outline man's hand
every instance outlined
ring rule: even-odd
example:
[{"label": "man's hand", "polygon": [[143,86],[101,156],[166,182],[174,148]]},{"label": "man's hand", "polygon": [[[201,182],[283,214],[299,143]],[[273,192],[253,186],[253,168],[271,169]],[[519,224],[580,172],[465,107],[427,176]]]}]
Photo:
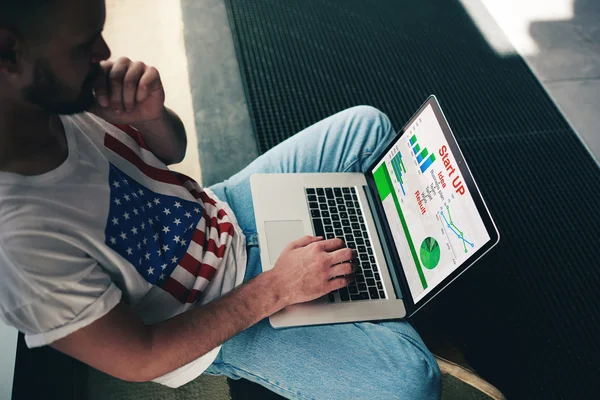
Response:
[{"label": "man's hand", "polygon": [[158,71],[153,67],[148,66],[142,62],[133,62],[127,58],[119,58],[116,62],[104,61],[100,65],[104,73],[97,79],[94,87],[96,102],[90,111],[106,121],[115,124],[124,124],[137,125],[159,120],[164,113],[165,92]]},{"label": "man's hand", "polygon": [[343,240],[337,239],[322,240],[321,237],[306,236],[291,243],[284,249],[271,272],[277,276],[277,289],[281,291],[281,295],[287,305],[310,301],[325,295],[330,292],[346,286],[355,278],[353,274],[356,254],[352,249],[344,248]]},{"label": "man's hand", "polygon": [[165,92],[157,69],[140,62],[133,62],[127,58],[120,58],[116,62],[106,61],[100,64],[103,71],[95,83],[94,90],[96,99],[95,103],[89,111],[110,123],[131,125],[140,131],[149,150],[153,153],[167,165],[183,161],[187,145],[187,140],[184,125],[176,114],[164,106],[165,100]]}]

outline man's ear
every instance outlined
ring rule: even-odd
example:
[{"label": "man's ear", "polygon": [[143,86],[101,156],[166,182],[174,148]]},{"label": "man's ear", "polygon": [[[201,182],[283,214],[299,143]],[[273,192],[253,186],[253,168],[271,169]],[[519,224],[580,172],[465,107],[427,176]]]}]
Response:
[{"label": "man's ear", "polygon": [[17,68],[17,54],[19,50],[19,40],[17,34],[6,28],[0,27],[0,72],[16,72]]}]

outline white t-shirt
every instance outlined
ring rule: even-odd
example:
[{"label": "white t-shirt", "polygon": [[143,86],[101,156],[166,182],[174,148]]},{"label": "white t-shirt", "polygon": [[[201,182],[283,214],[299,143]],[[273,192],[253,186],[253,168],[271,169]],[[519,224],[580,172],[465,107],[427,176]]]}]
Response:
[{"label": "white t-shirt", "polygon": [[[33,347],[47,345],[88,325],[108,313],[122,298],[146,324],[157,323],[221,296],[243,282],[246,265],[245,239],[231,209],[207,189],[202,189],[188,177],[171,171],[145,147],[142,136],[131,127],[116,127],[91,114],[85,113],[62,118],[70,153],[64,163],[52,171],[38,176],[24,176],[0,171],[0,319],[24,332],[27,345]],[[198,376],[216,359],[220,346],[200,358],[154,381],[177,388]]]}]

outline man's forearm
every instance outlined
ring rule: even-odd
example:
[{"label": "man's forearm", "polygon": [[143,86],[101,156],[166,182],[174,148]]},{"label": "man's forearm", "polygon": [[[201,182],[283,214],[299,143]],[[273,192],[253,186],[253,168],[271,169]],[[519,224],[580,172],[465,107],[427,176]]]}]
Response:
[{"label": "man's forearm", "polygon": [[158,120],[135,124],[134,127],[141,132],[145,142],[151,152],[164,162],[166,165],[177,163],[182,161],[185,155],[187,143],[187,139],[184,125],[176,114],[165,106],[161,116]]},{"label": "man's forearm", "polygon": [[271,270],[261,274],[249,282],[238,287],[226,295],[203,306],[184,313],[150,327],[151,331],[151,355],[139,373],[140,380],[150,380],[170,372],[204,355],[235,335],[285,307],[286,299],[276,290],[278,286],[277,277]]}]

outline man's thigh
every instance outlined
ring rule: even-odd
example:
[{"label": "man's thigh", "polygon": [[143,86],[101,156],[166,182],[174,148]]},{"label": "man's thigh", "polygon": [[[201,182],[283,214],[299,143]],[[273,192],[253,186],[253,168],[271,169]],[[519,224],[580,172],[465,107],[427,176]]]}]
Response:
[{"label": "man's thigh", "polygon": [[440,383],[438,365],[411,325],[405,321],[327,325],[274,330],[266,319],[258,324],[239,334],[224,344],[219,357],[209,372],[224,374],[232,378],[244,378],[258,383],[279,394],[289,398],[312,399],[435,399],[440,397]]},{"label": "man's thigh", "polygon": [[340,112],[309,127],[278,145],[258,158],[243,170],[224,182],[210,188],[231,206],[243,230],[248,233],[256,232],[249,178],[254,173],[332,172],[363,172],[374,161],[394,135],[394,130],[388,118],[378,110],[367,106],[359,106]]}]

